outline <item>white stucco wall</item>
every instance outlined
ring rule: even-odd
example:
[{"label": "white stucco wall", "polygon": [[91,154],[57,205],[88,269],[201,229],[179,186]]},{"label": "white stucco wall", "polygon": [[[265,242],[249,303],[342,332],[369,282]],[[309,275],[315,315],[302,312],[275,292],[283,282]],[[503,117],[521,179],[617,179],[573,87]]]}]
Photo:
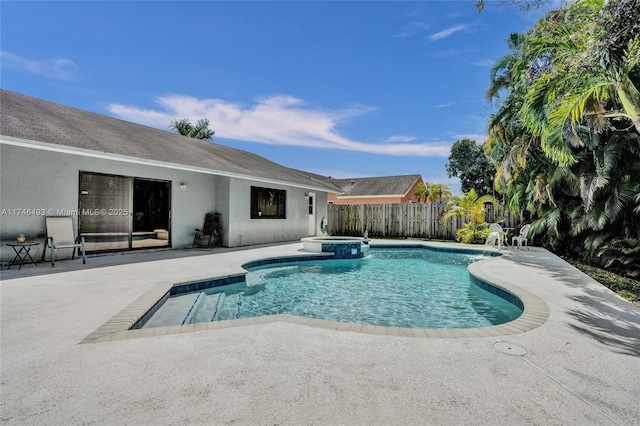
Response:
[{"label": "white stucco wall", "polygon": [[229,223],[230,217],[229,210],[230,182],[231,178],[224,176],[220,176],[216,178],[215,191],[215,200],[216,212],[221,214],[222,241],[222,245],[229,248]]},{"label": "white stucco wall", "polygon": [[[306,193],[316,192],[315,234],[320,234],[320,221],[327,213],[327,194],[321,191],[250,180],[175,169],[111,159],[22,147],[2,143],[0,147],[0,209],[4,213],[0,218],[0,260],[5,263],[13,259],[14,253],[6,244],[22,233],[41,243],[31,253],[35,260],[40,258],[44,241],[45,228],[44,219],[45,215],[65,215],[60,212],[78,212],[79,173],[82,171],[171,181],[171,245],[174,249],[191,247],[195,228],[202,228],[205,213],[216,212],[222,214],[222,245],[230,247],[297,240],[308,235],[308,200],[304,198]],[[286,219],[250,219],[251,185],[285,190],[287,194],[286,209]],[[186,190],[179,189],[182,182],[187,184]],[[74,226],[77,231],[77,217],[74,217]],[[35,213],[26,214],[29,210]]]},{"label": "white stucco wall", "polygon": [[[266,184],[254,181],[233,178],[230,182],[228,237],[228,245],[232,247],[268,243],[272,242],[295,241],[309,235],[308,226],[308,202],[304,194],[311,192],[307,189],[292,187],[284,185]],[[250,214],[251,186],[258,186],[286,190],[286,219],[252,219]],[[320,220],[326,215],[326,193],[316,192],[316,233],[319,233]]]},{"label": "white stucco wall", "polygon": [[[66,215],[61,212],[78,212],[78,198],[79,172],[83,171],[164,180],[171,181],[171,243],[174,248],[191,247],[195,228],[202,228],[205,213],[216,211],[216,184],[217,176],[139,164],[33,149],[3,144],[0,147],[0,210],[4,213],[0,217],[0,247],[1,259],[4,263],[13,259],[14,251],[5,244],[14,240],[18,234],[24,233],[32,239],[40,241],[40,245],[33,248],[31,254],[35,258],[40,257],[45,238],[36,238],[45,233],[44,216],[49,215]],[[187,183],[187,190],[181,190],[179,185],[183,182]],[[73,217],[75,230],[77,230],[77,217]],[[35,211],[33,215],[26,214],[28,210]]]}]

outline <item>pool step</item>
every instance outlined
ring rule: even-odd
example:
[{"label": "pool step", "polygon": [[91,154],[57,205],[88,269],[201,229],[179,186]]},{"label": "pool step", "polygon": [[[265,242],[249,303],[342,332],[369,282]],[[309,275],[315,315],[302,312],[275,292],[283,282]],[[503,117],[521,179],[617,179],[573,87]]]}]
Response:
[{"label": "pool step", "polygon": [[243,293],[239,293],[227,295],[224,292],[208,295],[204,292],[199,292],[175,298],[169,298],[165,303],[144,326],[143,328],[168,326],[180,324],[182,325],[213,321],[217,321],[240,318],[239,317],[243,305],[242,298]]},{"label": "pool step", "polygon": [[222,306],[226,297],[225,292],[210,295],[206,295],[192,318],[193,323],[216,321],[218,318]]},{"label": "pool step", "polygon": [[244,293],[238,293],[236,294],[228,295],[225,300],[221,307],[219,316],[217,320],[226,320],[235,319],[239,318],[242,311],[243,304],[242,297]]},{"label": "pool step", "polygon": [[192,293],[188,297],[174,298],[169,298],[157,312],[146,323],[143,328],[169,326],[183,324],[186,319],[189,318],[195,304],[202,298],[201,293]]},{"label": "pool step", "polygon": [[194,307],[194,312],[188,316],[188,323],[194,323],[234,319],[238,319],[243,306],[242,297],[243,293],[240,293],[227,295],[223,292],[210,295],[203,294],[201,299],[193,301]]},{"label": "pool step", "polygon": [[196,322],[197,315],[200,311],[207,298],[205,292],[199,292],[193,301],[191,306],[184,317],[182,321],[182,325],[187,324],[191,324]]}]

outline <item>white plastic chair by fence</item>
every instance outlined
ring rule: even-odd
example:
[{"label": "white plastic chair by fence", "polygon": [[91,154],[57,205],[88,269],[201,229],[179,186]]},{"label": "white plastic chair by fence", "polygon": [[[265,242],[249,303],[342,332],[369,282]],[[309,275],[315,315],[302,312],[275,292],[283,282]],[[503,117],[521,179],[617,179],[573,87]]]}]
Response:
[{"label": "white plastic chair by fence", "polygon": [[493,247],[497,244],[498,250],[501,250],[501,247],[504,240],[503,230],[501,226],[496,223],[492,223],[489,227],[490,232],[485,242],[485,246]]},{"label": "white plastic chair by fence", "polygon": [[517,242],[517,246],[519,250],[520,249],[522,245],[523,241],[528,250],[529,249],[528,244],[528,233],[530,229],[531,225],[527,224],[522,227],[518,236],[514,236],[512,239],[512,246],[515,246]]}]

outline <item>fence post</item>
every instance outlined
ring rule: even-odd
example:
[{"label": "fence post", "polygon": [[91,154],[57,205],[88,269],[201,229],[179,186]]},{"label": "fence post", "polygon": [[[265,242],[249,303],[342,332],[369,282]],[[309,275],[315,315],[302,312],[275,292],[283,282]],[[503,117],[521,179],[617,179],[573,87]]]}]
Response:
[{"label": "fence post", "polygon": [[383,205],[382,208],[382,213],[383,211],[382,218],[382,236],[385,237],[386,235],[386,205]]}]

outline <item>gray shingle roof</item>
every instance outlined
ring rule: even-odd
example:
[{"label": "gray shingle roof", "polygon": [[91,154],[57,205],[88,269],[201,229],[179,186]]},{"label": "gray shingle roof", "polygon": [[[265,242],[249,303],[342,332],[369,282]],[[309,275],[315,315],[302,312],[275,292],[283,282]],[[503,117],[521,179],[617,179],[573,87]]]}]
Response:
[{"label": "gray shingle roof", "polygon": [[206,141],[202,141],[161,130],[74,108],[0,89],[0,134],[5,136],[107,153],[199,168],[203,168],[215,173],[237,175],[249,178],[261,178],[305,187],[324,189],[333,192],[339,189],[326,178],[282,166],[255,154]]},{"label": "gray shingle roof", "polygon": [[332,179],[332,182],[340,187],[344,193],[343,196],[404,196],[415,184],[421,177],[418,173],[411,175],[390,176],[380,177],[351,178],[347,179]]}]

